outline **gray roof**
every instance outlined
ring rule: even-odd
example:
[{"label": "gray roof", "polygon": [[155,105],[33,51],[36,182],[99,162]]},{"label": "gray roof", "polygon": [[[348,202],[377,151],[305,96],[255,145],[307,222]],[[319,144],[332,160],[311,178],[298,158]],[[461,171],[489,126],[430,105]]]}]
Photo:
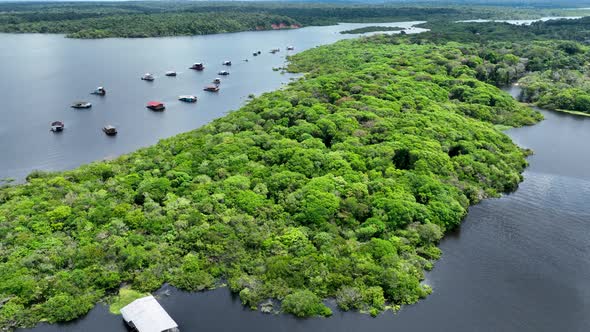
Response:
[{"label": "gray roof", "polygon": [[150,295],[136,300],[121,309],[121,313],[125,321],[129,324],[131,323],[137,330],[139,332],[160,332],[178,329],[178,325],[174,321],[162,307],[154,297]]}]

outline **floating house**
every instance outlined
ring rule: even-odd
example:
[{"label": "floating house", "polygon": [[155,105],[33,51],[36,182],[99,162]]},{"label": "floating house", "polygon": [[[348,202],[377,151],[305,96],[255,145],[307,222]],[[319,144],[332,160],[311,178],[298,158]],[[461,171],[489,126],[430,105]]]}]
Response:
[{"label": "floating house", "polygon": [[149,73],[144,74],[141,78],[142,80],[149,81],[154,81],[154,79],[155,79],[153,75]]},{"label": "floating house", "polygon": [[156,111],[162,111],[165,109],[165,105],[161,102],[155,101],[151,101],[147,103],[146,107],[149,109]]},{"label": "floating house", "polygon": [[61,121],[55,121],[51,123],[51,128],[50,130],[54,132],[62,132],[65,127],[64,123]]},{"label": "floating house", "polygon": [[205,70],[203,69],[205,68],[203,63],[195,63],[190,67],[188,68],[191,69],[199,71]]},{"label": "floating house", "polygon": [[140,332],[179,332],[178,326],[175,322],[162,307],[154,297],[150,295],[136,300],[121,309],[121,313],[126,324],[135,331]]},{"label": "floating house", "polygon": [[109,136],[113,136],[117,134],[117,130],[114,126],[110,125],[106,125],[108,126],[103,127],[103,129],[102,129],[105,134]]},{"label": "floating house", "polygon": [[205,91],[214,92],[218,92],[219,90],[219,86],[217,85],[209,85],[205,87],[204,88]]}]

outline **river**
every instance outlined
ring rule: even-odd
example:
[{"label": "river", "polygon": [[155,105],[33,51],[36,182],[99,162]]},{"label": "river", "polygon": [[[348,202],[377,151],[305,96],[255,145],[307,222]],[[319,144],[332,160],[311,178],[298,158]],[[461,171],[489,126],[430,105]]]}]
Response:
[{"label": "river", "polygon": [[[33,170],[64,170],[97,160],[114,157],[155,143],[160,139],[197,128],[241,106],[250,94],[257,94],[275,90],[295,76],[276,72],[271,68],[285,65],[285,55],[359,35],[339,34],[340,31],[372,25],[347,23],[333,26],[309,27],[293,30],[250,32],[187,37],[88,40],[68,39],[61,35],[21,34],[0,34],[0,93],[2,105],[0,111],[0,179],[9,178],[21,180]],[[201,90],[217,76],[217,72],[225,69],[232,73],[223,79],[220,93],[208,93]],[[144,105],[151,100],[163,101],[167,106],[166,111],[160,113],[148,111]],[[408,28],[407,33],[417,33],[426,30],[410,27],[421,22],[403,22],[378,25]],[[78,99],[93,102],[93,108],[86,110],[74,110],[69,106]],[[100,129],[107,124],[115,125],[120,133],[115,137],[107,137]],[[65,131],[55,134],[49,131],[51,121],[65,121]],[[177,95],[198,95],[199,101],[195,104],[186,104],[177,100]],[[97,86],[104,86],[108,94],[104,97],[89,95]],[[187,68],[195,62],[203,62],[206,67],[201,73]],[[157,77],[153,82],[141,81],[140,77],[148,71]],[[178,77],[167,77],[163,74],[169,70],[178,71]],[[228,69],[221,65],[224,60],[231,60],[233,65]],[[268,52],[273,48],[281,48],[276,55]],[[295,51],[285,51],[288,45],[295,46]],[[259,50],[263,53],[255,58],[252,53]]]},{"label": "river", "polygon": [[[396,314],[388,312],[375,318],[357,313],[334,311],[333,317],[301,320],[287,315],[270,315],[248,310],[225,288],[199,293],[188,293],[165,287],[156,293],[163,306],[181,327],[181,331],[254,331],[258,332],[351,331],[516,331],[525,332],[556,331],[581,332],[590,330],[590,231],[590,144],[590,117],[540,110],[547,119],[534,126],[512,129],[507,132],[518,145],[535,150],[535,154],[529,158],[530,165],[524,173],[525,179],[517,191],[497,199],[488,199],[471,208],[459,231],[446,236],[440,246],[444,254],[427,277],[427,283],[433,287],[433,293],[419,303],[404,307]],[[110,315],[105,305],[97,305],[86,317],[68,324],[56,325],[41,324],[37,328],[21,331],[40,332],[68,331],[100,332],[105,331],[120,332],[127,331],[120,316]],[[517,96],[519,88],[515,87],[508,91]]]},{"label": "river", "polygon": [[[535,150],[518,191],[496,199],[488,199],[472,207],[460,230],[445,237],[440,246],[444,254],[427,277],[427,283],[433,287],[433,294],[416,304],[404,307],[397,313],[386,312],[375,318],[363,314],[335,311],[332,317],[301,320],[288,315],[269,315],[248,310],[225,288],[194,294],[165,287],[156,293],[163,306],[179,324],[182,331],[254,331],[258,332],[349,331],[590,331],[590,181],[590,118],[541,110],[547,119],[536,125],[506,131],[518,145]],[[335,27],[323,27],[306,36],[305,30],[255,33],[242,33],[252,44],[240,41],[238,45],[227,35],[186,38],[167,38],[132,41],[81,41],[34,35],[0,37],[7,40],[22,38],[29,42],[32,54],[47,54],[49,48],[58,54],[50,60],[65,58],[58,63],[32,63],[42,81],[29,83],[28,93],[34,93],[40,85],[50,90],[21,101],[24,106],[17,122],[21,129],[34,123],[39,132],[25,133],[2,126],[2,152],[20,156],[5,146],[8,138],[21,147],[33,147],[30,156],[19,157],[17,162],[1,160],[0,170],[12,165],[15,174],[31,168],[26,160],[39,160],[35,167],[67,168],[72,165],[123,152],[152,143],[159,138],[196,127],[241,104],[246,94],[274,89],[289,78],[269,69],[283,61],[264,52],[262,58],[232,67],[231,81],[222,83],[223,93],[204,97],[197,105],[180,105],[169,99],[181,93],[180,88],[196,85],[197,90],[215,73],[191,73],[186,70],[176,79],[159,78],[152,84],[139,81],[138,76],[147,69],[159,73],[170,68],[184,68],[192,62],[218,63],[227,56],[227,49],[197,48],[197,40],[217,40],[219,47],[235,48],[247,55],[254,49],[294,44],[299,49],[344,38],[331,32],[319,33]],[[121,316],[110,315],[105,305],[97,305],[88,315],[71,323],[57,325],[41,324],[35,328],[21,331],[39,332],[70,331],[99,332],[126,332]],[[97,84],[104,84],[113,91],[90,111],[71,111],[66,108],[72,97],[81,97]],[[63,114],[70,125],[61,136],[48,135],[47,124],[56,114]],[[170,102],[170,109],[159,115],[143,109],[143,101],[154,96]],[[121,135],[112,140],[100,134],[99,128],[107,119],[120,127]],[[59,70],[71,66],[70,77],[55,77]],[[95,76],[87,77],[85,66],[92,60],[97,62],[89,71]],[[76,46],[57,51],[53,42]],[[69,157],[43,161],[45,156],[55,154]],[[3,80],[12,93],[22,93]],[[37,109],[32,106],[44,104],[53,106]],[[140,142],[132,142],[132,135],[139,135]],[[15,77],[19,71],[13,68],[12,74],[4,77]],[[516,96],[518,89],[514,88],[508,91]],[[151,45],[159,50],[147,52]],[[236,55],[231,59],[237,62],[241,58]],[[177,57],[169,63],[167,56]],[[48,44],[41,46],[35,44],[44,41]],[[109,61],[120,57],[120,62]]]}]

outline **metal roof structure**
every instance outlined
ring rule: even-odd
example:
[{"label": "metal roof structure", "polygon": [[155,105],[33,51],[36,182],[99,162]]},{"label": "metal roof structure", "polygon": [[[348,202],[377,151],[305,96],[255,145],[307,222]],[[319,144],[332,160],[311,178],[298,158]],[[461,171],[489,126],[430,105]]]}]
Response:
[{"label": "metal roof structure", "polygon": [[124,319],[129,326],[135,329],[139,332],[172,332],[179,331],[176,323],[168,314],[153,296],[150,295],[136,300],[121,309],[121,313]]}]

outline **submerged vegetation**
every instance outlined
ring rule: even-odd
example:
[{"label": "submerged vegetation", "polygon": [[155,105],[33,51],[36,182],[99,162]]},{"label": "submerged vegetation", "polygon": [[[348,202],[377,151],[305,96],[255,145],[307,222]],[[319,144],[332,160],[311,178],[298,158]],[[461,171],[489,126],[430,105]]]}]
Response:
[{"label": "submerged vegetation", "polygon": [[387,308],[413,303],[430,294],[430,286],[423,284],[424,273],[442,253],[436,246],[443,234],[459,225],[470,204],[518,188],[527,155],[494,125],[521,126],[535,123],[541,116],[518,103],[497,88],[479,79],[477,67],[522,61],[503,52],[501,62],[494,63],[479,54],[479,45],[452,43],[441,45],[393,36],[377,36],[317,48],[292,56],[290,70],[309,74],[285,88],[253,99],[246,106],[197,130],[166,139],[153,146],[109,161],[93,163],[70,171],[55,173],[34,172],[25,184],[0,189],[0,327],[30,326],[40,321],[54,322],[71,320],[89,311],[94,304],[127,285],[136,292],[151,292],[166,282],[186,290],[207,290],[223,279],[248,307],[255,308],[270,298],[282,300],[282,311],[303,317],[332,314],[321,300],[333,296],[341,309],[377,313]]}]

